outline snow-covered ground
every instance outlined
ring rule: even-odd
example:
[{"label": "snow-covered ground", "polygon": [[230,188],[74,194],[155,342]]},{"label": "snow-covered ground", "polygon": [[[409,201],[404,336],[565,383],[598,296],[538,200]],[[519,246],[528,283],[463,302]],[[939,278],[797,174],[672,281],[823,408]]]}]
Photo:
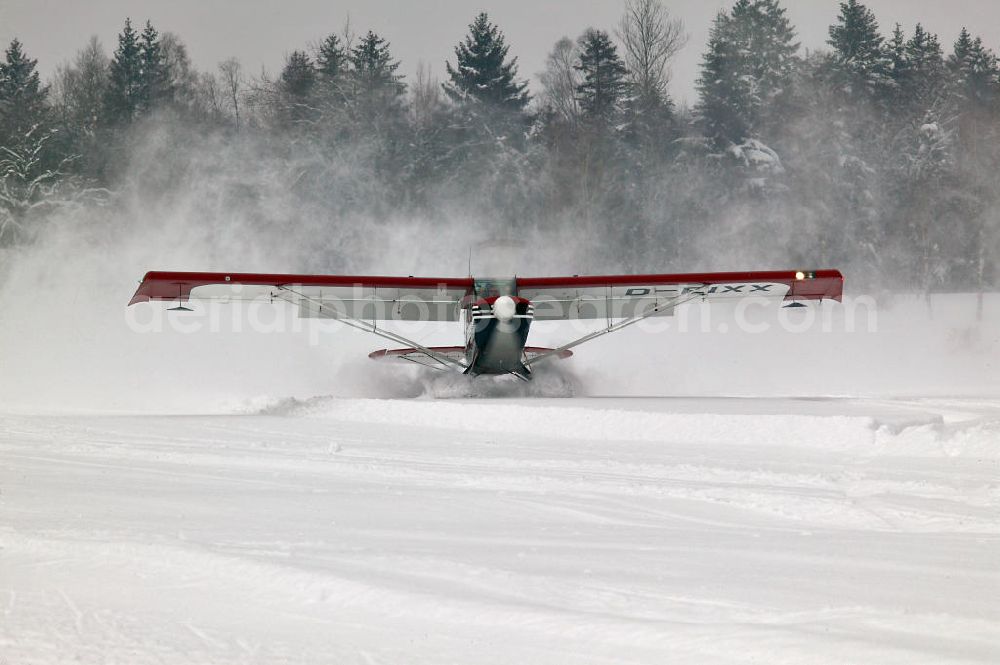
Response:
[{"label": "snow-covered ground", "polygon": [[1000,649],[1000,399],[611,398],[478,400],[312,398],[269,402],[226,415],[0,414],[0,662],[7,663],[616,663],[997,663]]},{"label": "snow-covered ground", "polygon": [[[464,385],[370,362],[366,355],[381,344],[347,329],[248,329],[248,321],[275,322],[270,313],[209,308],[169,320],[159,305],[124,306],[146,268],[232,269],[235,255],[248,270],[281,269],[225,246],[215,258],[194,253],[201,237],[162,223],[165,234],[107,252],[79,251],[75,235],[0,266],[0,665],[67,663],[284,664],[652,663],[853,663],[1000,663],[1000,295],[875,295],[869,308],[826,304],[810,310],[752,310],[765,332],[748,331],[724,307],[701,319],[695,306],[655,331],[637,326],[578,348],[573,359],[540,372],[531,390]],[[443,268],[432,262],[411,266],[378,249],[394,263],[372,267],[371,273],[429,274]],[[532,344],[555,344],[573,336],[564,326],[535,324]],[[455,325],[410,332],[427,345],[461,340]]]}]

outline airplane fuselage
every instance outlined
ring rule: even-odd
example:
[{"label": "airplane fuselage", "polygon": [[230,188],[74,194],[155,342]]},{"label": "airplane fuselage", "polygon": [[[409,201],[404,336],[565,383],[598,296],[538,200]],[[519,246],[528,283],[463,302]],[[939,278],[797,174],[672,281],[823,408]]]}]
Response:
[{"label": "airplane fuselage", "polygon": [[513,374],[525,379],[530,377],[530,371],[525,365],[525,348],[533,316],[533,307],[529,301],[517,296],[516,280],[476,280],[474,297],[465,310],[466,322],[466,374],[474,375],[489,374]]}]

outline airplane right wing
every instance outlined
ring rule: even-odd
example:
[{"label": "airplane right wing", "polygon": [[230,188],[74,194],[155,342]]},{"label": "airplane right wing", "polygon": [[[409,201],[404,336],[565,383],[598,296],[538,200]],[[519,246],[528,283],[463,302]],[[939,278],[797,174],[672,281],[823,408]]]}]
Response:
[{"label": "airplane right wing", "polygon": [[830,299],[840,301],[843,294],[843,275],[837,270],[801,270],[710,273],[626,275],[582,277],[518,278],[518,295],[529,300],[534,306],[534,320],[604,319],[605,326],[528,360],[525,364],[529,367],[603,335],[613,333],[653,316],[671,316],[676,306],[691,302],[714,302],[747,298],[762,298],[780,301],[793,301]]},{"label": "airplane right wing", "polygon": [[666,274],[517,278],[518,295],[532,301],[535,320],[606,319],[626,319],[638,316],[670,316],[674,306],[686,302],[710,302],[752,297],[794,301],[830,299],[842,299],[843,277],[838,270],[816,270],[812,271],[774,271]]}]

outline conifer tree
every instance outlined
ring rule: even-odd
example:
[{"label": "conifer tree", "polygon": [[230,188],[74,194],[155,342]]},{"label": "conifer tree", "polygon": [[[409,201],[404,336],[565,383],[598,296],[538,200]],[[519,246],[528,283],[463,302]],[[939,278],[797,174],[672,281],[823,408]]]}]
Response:
[{"label": "conifer tree", "polygon": [[508,59],[509,46],[505,42],[504,35],[495,24],[491,23],[486,12],[481,12],[469,26],[469,33],[464,40],[455,47],[457,63],[454,68],[450,62],[445,64],[450,80],[442,85],[450,99],[457,102],[473,101],[497,108],[513,111],[522,111],[528,103],[527,81],[517,79],[517,57]]},{"label": "conifer tree", "polygon": [[173,94],[158,32],[148,20],[140,37],[141,84],[140,91],[140,111],[148,111],[154,109],[160,104],[171,99]]},{"label": "conifer tree", "polygon": [[580,59],[575,68],[580,72],[582,79],[577,88],[578,101],[584,118],[600,124],[610,125],[620,113],[628,90],[627,71],[608,33],[602,30],[588,29],[580,39]]},{"label": "conifer tree", "polygon": [[886,53],[888,58],[889,68],[888,72],[892,83],[892,92],[885,101],[887,106],[900,102],[904,96],[904,90],[908,84],[911,76],[911,68],[906,47],[907,39],[901,25],[897,23],[894,27],[891,37],[886,46]]},{"label": "conifer tree", "polygon": [[308,55],[304,51],[296,50],[289,55],[280,76],[281,89],[288,96],[299,102],[304,101],[312,91],[316,78],[312,62]]},{"label": "conifer tree", "polygon": [[316,73],[312,61],[304,51],[296,50],[288,56],[278,82],[281,104],[279,111],[283,122],[287,124],[296,124],[313,118],[314,114],[310,101],[316,81]]},{"label": "conifer tree", "polygon": [[840,4],[840,12],[836,24],[830,27],[828,44],[833,48],[831,65],[834,73],[836,85],[853,97],[861,95],[873,95],[888,82],[890,63],[884,48],[884,39],[879,33],[879,27],[873,12],[856,0],[849,0]]},{"label": "conifer tree", "polygon": [[[997,57],[992,51],[984,46],[981,37],[977,36],[973,41],[968,67],[968,72],[965,77],[970,93],[970,97],[975,99],[985,107],[991,107],[1000,92],[1000,68]],[[993,109],[999,112],[1000,109]]]},{"label": "conifer tree", "polygon": [[919,22],[915,28],[913,36],[906,42],[905,49],[908,71],[908,76],[902,83],[903,102],[913,108],[915,113],[920,113],[928,109],[939,100],[944,88],[946,72],[942,49],[936,35],[928,33]]},{"label": "conifer tree", "polygon": [[947,65],[951,78],[951,84],[956,94],[964,101],[988,108],[996,97],[999,71],[996,56],[984,46],[980,37],[973,38],[964,27],[954,45],[953,54],[947,59]]},{"label": "conifer tree", "polygon": [[[961,166],[971,169],[981,169],[1000,156],[1000,152],[994,148],[1000,135],[1000,109],[996,108],[997,95],[1000,84],[1000,69],[995,55],[982,44],[981,37],[973,38],[967,30],[963,28],[947,61],[952,111],[958,118],[958,136],[961,147],[958,156]],[[962,179],[966,182],[973,182],[982,177],[978,173]]]},{"label": "conifer tree", "polygon": [[738,143],[772,126],[780,126],[783,121],[782,105],[790,96],[793,75],[797,64],[798,43],[794,41],[795,32],[777,0],[737,0],[730,13],[719,13],[710,32],[708,49],[703,58],[701,75],[698,82],[700,98],[698,110],[704,124],[706,135],[718,144]]},{"label": "conifer tree", "polygon": [[731,15],[719,11],[714,20],[710,32],[707,50],[703,57],[700,76],[697,85],[700,96],[698,111],[704,125],[705,135],[718,143],[736,143],[748,136],[751,130],[749,102],[750,92],[745,79],[741,76],[739,47],[731,37],[733,32]]},{"label": "conifer tree", "polygon": [[317,106],[319,114],[330,127],[339,124],[338,119],[343,110],[343,105],[349,90],[350,56],[342,38],[336,34],[330,34],[320,44],[315,65]]},{"label": "conifer tree", "polygon": [[142,105],[144,89],[142,51],[138,35],[132,27],[130,19],[126,18],[124,30],[118,35],[118,45],[110,64],[108,85],[105,100],[105,117],[110,123],[129,122],[135,119]]},{"label": "conifer tree", "polygon": [[41,85],[39,74],[36,70],[37,61],[26,56],[20,41],[15,38],[5,51],[5,59],[0,64],[0,146],[12,146],[20,144],[33,127],[47,123],[46,98],[49,90]]},{"label": "conifer tree", "polygon": [[971,36],[966,27],[963,26],[957,39],[953,46],[953,53],[949,57],[947,62],[950,73],[961,75],[962,71],[967,68],[972,50],[973,46],[973,41]]},{"label": "conifer tree", "polygon": [[339,81],[347,72],[349,67],[349,59],[347,51],[341,38],[335,34],[331,34],[323,40],[319,48],[316,65],[317,73],[320,80],[327,83]]},{"label": "conifer tree", "polygon": [[378,115],[401,110],[401,99],[406,90],[406,85],[402,82],[403,76],[396,73],[400,65],[399,61],[393,60],[390,50],[390,43],[370,30],[351,51],[349,58],[351,67],[350,74],[353,85],[352,96],[359,116]]},{"label": "conifer tree", "polygon": [[786,107],[791,99],[794,75],[799,63],[797,56],[800,44],[795,40],[796,34],[779,0],[755,0],[743,9],[739,0],[733,11],[734,22],[739,26],[738,34],[749,35],[746,67],[751,88],[751,125],[757,133],[765,134],[772,128],[781,128],[788,120]]}]

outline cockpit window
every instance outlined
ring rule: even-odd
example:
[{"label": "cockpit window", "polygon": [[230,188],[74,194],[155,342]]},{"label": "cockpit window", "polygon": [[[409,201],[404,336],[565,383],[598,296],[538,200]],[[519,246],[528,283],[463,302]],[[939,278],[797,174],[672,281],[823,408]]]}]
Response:
[{"label": "cockpit window", "polygon": [[474,283],[475,294],[479,298],[486,298],[504,295],[512,296],[516,295],[516,279],[488,279],[476,279]]}]

